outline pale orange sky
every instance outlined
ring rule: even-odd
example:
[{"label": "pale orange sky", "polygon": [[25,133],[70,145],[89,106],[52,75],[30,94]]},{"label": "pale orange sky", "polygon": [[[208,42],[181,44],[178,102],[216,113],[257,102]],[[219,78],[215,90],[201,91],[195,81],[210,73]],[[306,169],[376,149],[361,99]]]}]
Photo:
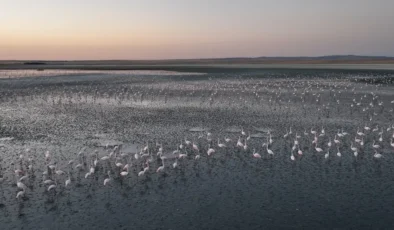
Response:
[{"label": "pale orange sky", "polygon": [[338,54],[381,55],[394,56],[394,1],[388,0],[369,1],[365,0],[334,0],[330,1],[306,0],[269,0],[265,1],[217,0],[186,1],[182,0],[138,0],[132,1],[120,0],[116,1],[104,0],[69,1],[47,0],[2,0],[0,11],[0,60],[32,59],[76,60],[81,59],[149,59],[260,56],[312,56]]}]

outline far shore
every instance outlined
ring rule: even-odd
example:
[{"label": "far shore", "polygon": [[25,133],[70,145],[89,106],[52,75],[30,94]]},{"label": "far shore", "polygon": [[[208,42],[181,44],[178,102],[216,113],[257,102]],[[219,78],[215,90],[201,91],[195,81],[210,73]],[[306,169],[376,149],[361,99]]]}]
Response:
[{"label": "far shore", "polygon": [[0,70],[12,69],[16,70],[29,69],[43,70],[48,69],[62,69],[85,70],[159,70],[204,72],[229,71],[247,69],[316,69],[359,70],[394,70],[394,58],[389,58],[383,59],[375,58],[369,59],[365,58],[353,59],[346,59],[302,58],[275,58],[271,59],[267,58],[230,58],[228,59],[206,59],[184,60],[121,60],[85,61],[0,61]]}]

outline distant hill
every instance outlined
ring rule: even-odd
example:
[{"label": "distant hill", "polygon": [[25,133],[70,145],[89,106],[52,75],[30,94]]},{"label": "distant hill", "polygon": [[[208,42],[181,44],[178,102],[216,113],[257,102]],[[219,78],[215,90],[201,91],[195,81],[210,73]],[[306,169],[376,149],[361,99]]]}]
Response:
[{"label": "distant hill", "polygon": [[246,58],[242,57],[234,58],[208,59],[197,59],[201,62],[222,63],[236,63],[247,64],[245,63],[254,64],[279,64],[283,63],[288,64],[314,64],[312,63],[321,64],[329,63],[336,64],[355,64],[359,63],[361,64],[372,63],[370,64],[379,63],[394,63],[394,57],[380,56],[368,56],[346,55],[332,55],[328,56],[308,57],[303,56],[295,57],[260,57]]}]

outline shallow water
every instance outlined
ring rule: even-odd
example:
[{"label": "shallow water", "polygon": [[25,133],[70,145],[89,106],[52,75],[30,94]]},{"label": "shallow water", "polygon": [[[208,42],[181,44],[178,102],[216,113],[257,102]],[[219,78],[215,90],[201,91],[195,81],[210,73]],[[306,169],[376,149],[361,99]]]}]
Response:
[{"label": "shallow water", "polygon": [[[18,77],[0,80],[0,147],[3,182],[0,186],[0,221],[5,229],[263,229],[333,229],[387,229],[393,225],[394,150],[389,143],[394,129],[385,130],[393,124],[394,86],[388,81],[373,84],[367,79],[393,79],[393,72],[355,71],[351,72],[325,71],[314,72],[269,70],[238,73],[218,73],[201,75],[155,72],[149,75],[103,71],[69,73],[54,70],[46,76],[44,71],[7,71],[8,75]],[[372,130],[377,125],[384,130],[379,151],[384,157],[374,159],[372,143],[380,138],[377,132],[366,131],[364,148],[359,147],[359,155],[355,158],[350,148],[359,127],[370,126]],[[49,177],[57,181],[57,188],[48,192],[48,186],[43,184],[43,172],[49,164],[55,165],[67,174]],[[125,154],[120,160],[99,161],[94,174],[85,179],[85,175],[96,158],[95,150],[99,159],[107,155],[117,145],[121,145],[119,153]],[[14,169],[20,168],[28,175],[26,194],[21,200],[15,198],[18,191]],[[342,128],[350,134],[342,138],[339,147],[342,157],[336,157],[337,147],[333,144],[328,159],[323,158],[328,149],[327,144]],[[137,175],[145,166],[145,157],[134,155],[148,144],[153,160],[144,176]],[[323,126],[326,134],[318,139],[318,146],[324,149],[322,153],[317,153],[311,143],[313,139],[311,129],[321,132]],[[289,158],[296,134],[301,136],[298,142],[303,155],[295,154],[295,162]],[[157,154],[159,146],[155,144],[161,142],[166,159],[164,171],[157,174],[156,170],[162,163]],[[177,160],[178,167],[172,168],[178,154],[172,154],[182,142],[185,146],[181,153],[189,154],[186,158]],[[131,164],[128,177],[121,178],[116,163]],[[195,160],[197,152],[183,142],[187,139],[197,145],[200,150],[201,159]],[[249,134],[247,150],[235,146],[239,137],[243,143]],[[262,145],[271,137],[274,142],[268,147],[274,152],[273,156],[267,154],[267,147]],[[111,180],[109,186],[102,185],[110,170]],[[253,148],[262,155],[262,159],[252,158]],[[63,186],[69,171],[71,182],[69,187]],[[217,151],[208,157],[207,150],[211,146]],[[45,162],[45,151],[50,151],[51,159]],[[217,146],[218,140],[228,146],[222,149]],[[292,132],[287,139],[283,137],[291,126]],[[75,165],[83,162],[82,170],[76,170]],[[75,160],[74,166],[68,165],[69,160]],[[230,142],[225,142],[224,138],[231,138]],[[34,168],[27,170],[29,163]],[[211,133],[209,142],[207,131]]]}]

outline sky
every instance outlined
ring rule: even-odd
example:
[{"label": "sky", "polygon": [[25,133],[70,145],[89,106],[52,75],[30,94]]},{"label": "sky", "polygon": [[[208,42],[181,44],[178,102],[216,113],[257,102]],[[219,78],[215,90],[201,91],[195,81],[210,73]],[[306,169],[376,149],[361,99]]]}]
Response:
[{"label": "sky", "polygon": [[68,60],[153,59],[213,58],[228,57],[289,56],[312,56],[353,54],[358,55],[377,55],[394,56],[394,0],[232,0],[83,0],[0,0],[0,60]]}]

